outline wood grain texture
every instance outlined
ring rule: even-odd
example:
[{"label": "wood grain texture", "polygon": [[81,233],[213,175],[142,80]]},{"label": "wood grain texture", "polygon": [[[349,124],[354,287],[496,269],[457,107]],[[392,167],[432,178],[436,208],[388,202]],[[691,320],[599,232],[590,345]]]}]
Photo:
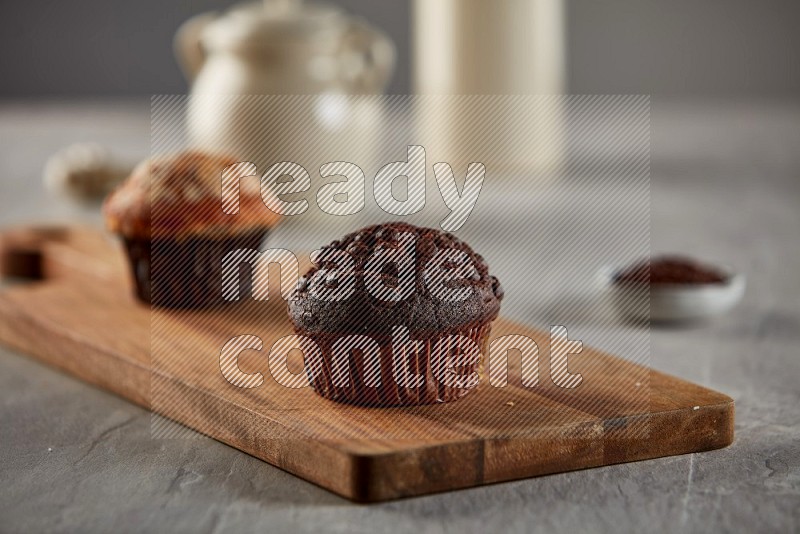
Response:
[{"label": "wood grain texture", "polygon": [[[475,392],[452,404],[407,408],[371,409],[336,404],[316,396],[309,388],[293,391],[274,382],[266,367],[266,355],[274,339],[291,332],[282,301],[249,304],[210,312],[153,311],[133,300],[123,258],[114,241],[92,230],[73,228],[49,237],[38,234],[21,249],[39,251],[42,280],[6,289],[0,296],[0,340],[12,347],[346,497],[360,501],[379,501],[557,472],[724,447],[733,441],[734,402],[725,395],[591,349],[570,357],[570,371],[583,374],[583,384],[571,391],[551,385],[545,350],[540,356],[540,385],[534,389],[520,386],[518,361],[510,361],[510,381],[506,388],[492,388],[485,379]],[[219,353],[225,341],[239,334],[256,334],[264,341],[265,351],[243,353],[239,363],[244,372],[262,372],[266,382],[259,388],[239,389],[226,382],[219,369]],[[511,333],[527,335],[546,348],[549,334],[500,319],[494,324],[492,338]],[[13,253],[15,244],[25,240],[4,238],[3,254]]]}]

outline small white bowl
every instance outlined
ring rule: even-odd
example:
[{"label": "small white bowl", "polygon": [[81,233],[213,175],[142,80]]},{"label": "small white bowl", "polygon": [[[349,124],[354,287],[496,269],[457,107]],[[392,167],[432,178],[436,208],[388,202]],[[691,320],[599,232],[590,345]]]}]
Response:
[{"label": "small white bowl", "polygon": [[746,284],[745,275],[724,267],[720,268],[727,280],[721,284],[664,284],[651,286],[646,284],[628,283],[618,284],[614,282],[614,276],[621,268],[604,267],[600,273],[600,280],[618,311],[630,319],[644,321],[687,321],[703,319],[727,312],[740,301],[744,293]]}]

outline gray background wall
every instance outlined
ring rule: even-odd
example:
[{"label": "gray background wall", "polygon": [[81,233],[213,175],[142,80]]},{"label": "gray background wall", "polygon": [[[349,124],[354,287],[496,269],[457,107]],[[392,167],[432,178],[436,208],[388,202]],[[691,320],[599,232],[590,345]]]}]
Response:
[{"label": "gray background wall", "polygon": [[[800,97],[800,0],[567,0],[569,92],[583,93],[650,93],[658,95],[744,96]],[[186,85],[171,55],[171,38],[179,24],[194,13],[223,9],[235,0],[0,0],[0,96],[13,98],[133,95],[186,92]],[[400,94],[410,91],[410,0],[334,0],[350,11],[363,15],[389,33],[399,48],[399,65],[389,91]]]}]

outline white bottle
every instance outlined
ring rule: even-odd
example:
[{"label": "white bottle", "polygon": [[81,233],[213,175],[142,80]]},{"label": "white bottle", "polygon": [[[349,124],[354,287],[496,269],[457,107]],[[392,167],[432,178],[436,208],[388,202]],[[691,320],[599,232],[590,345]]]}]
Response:
[{"label": "white bottle", "polygon": [[[564,41],[564,0],[415,0],[413,18],[414,51],[414,92],[423,95],[487,95],[482,98],[433,97],[427,101],[420,99],[418,114],[421,131],[434,151],[437,146],[446,153],[433,157],[466,162],[477,156],[490,160],[494,168],[502,167],[509,172],[551,171],[561,161],[562,107],[565,82]],[[538,95],[504,99],[488,95]]]}]

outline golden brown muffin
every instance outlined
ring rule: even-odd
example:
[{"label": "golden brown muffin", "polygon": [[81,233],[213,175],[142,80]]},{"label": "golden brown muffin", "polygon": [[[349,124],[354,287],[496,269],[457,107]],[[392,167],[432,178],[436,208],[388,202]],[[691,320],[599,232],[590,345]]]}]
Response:
[{"label": "golden brown muffin", "polygon": [[226,253],[239,248],[257,248],[270,228],[278,222],[280,217],[263,204],[257,178],[252,177],[242,180],[239,186],[239,212],[233,215],[222,210],[222,171],[239,161],[233,158],[196,151],[187,151],[172,155],[154,157],[138,165],[129,178],[107,198],[103,208],[107,229],[123,237],[136,286],[136,294],[141,300],[158,306],[188,308],[207,307],[221,302],[221,262]]}]

